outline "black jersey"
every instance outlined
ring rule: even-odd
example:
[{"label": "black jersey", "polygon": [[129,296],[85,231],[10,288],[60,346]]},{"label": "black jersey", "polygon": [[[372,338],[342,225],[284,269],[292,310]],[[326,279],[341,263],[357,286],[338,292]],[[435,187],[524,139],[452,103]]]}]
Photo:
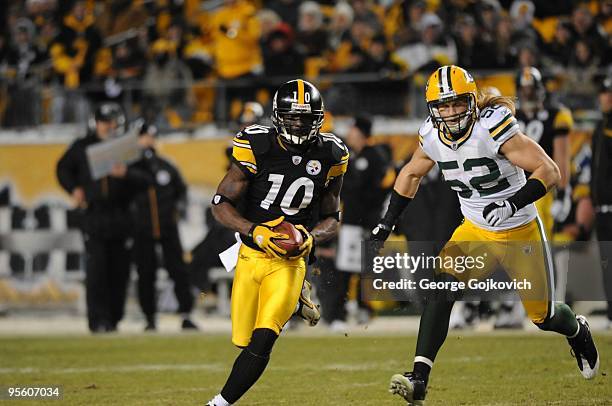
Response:
[{"label": "black jersey", "polygon": [[561,136],[566,136],[573,127],[573,121],[571,113],[567,108],[561,106],[557,107],[550,106],[542,109],[537,112],[532,116],[528,116],[525,111],[518,109],[515,116],[523,133],[539,144],[551,158],[553,155],[553,142],[556,137]]},{"label": "black jersey", "polygon": [[243,200],[244,208],[242,215],[250,221],[257,223],[265,222],[285,215],[285,220],[293,224],[301,224],[309,229],[313,226],[320,204],[321,193],[332,179],[342,175],[346,172],[349,154],[347,148],[341,140],[333,134],[321,133],[317,140],[303,153],[288,150],[281,142],[275,128],[258,125],[254,125],[243,129],[233,140],[232,160],[243,172],[249,180],[249,187]]}]

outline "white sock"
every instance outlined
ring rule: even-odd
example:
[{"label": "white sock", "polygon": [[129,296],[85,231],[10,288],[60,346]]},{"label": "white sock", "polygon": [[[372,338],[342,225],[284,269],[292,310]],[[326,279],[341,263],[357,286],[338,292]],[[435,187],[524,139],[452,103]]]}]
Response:
[{"label": "white sock", "polygon": [[421,356],[415,356],[414,363],[419,362],[423,363],[427,365],[431,368],[433,368],[433,361],[425,357]]},{"label": "white sock", "polygon": [[231,406],[231,404],[224,399],[221,394],[217,394],[211,401],[214,406]]},{"label": "white sock", "polygon": [[183,320],[187,320],[190,319],[190,313],[181,313],[180,316],[181,316]]},{"label": "white sock", "polygon": [[578,326],[577,330],[573,335],[569,336],[566,337],[570,338],[574,338],[577,337],[578,333],[579,334],[581,326],[580,322],[578,322]]}]

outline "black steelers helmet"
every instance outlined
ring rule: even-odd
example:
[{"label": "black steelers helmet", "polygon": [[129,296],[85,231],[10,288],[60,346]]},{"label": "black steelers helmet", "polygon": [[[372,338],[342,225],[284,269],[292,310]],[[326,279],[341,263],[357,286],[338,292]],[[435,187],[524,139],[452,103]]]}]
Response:
[{"label": "black steelers helmet", "polygon": [[544,102],[546,95],[546,89],[540,71],[534,67],[523,67],[518,73],[516,80],[516,93],[519,103],[519,107],[523,109],[534,109],[540,104]]},{"label": "black steelers helmet", "polygon": [[279,134],[286,143],[297,146],[305,145],[313,141],[318,135],[324,119],[324,106],[322,98],[317,88],[309,82],[299,79],[287,82],[279,87],[273,98],[272,122]]}]

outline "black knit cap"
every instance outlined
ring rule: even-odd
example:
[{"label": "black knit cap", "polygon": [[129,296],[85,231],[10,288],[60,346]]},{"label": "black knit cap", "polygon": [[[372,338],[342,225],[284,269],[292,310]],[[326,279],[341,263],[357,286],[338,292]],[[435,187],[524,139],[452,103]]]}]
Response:
[{"label": "black knit cap", "polygon": [[364,137],[369,138],[371,135],[372,126],[372,122],[370,118],[366,116],[357,116],[354,120],[354,126],[358,128],[364,136]]}]

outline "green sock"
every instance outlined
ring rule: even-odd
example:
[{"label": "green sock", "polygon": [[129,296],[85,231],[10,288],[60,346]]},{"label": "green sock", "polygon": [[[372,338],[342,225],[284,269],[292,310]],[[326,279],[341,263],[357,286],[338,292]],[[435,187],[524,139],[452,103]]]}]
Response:
[{"label": "green sock", "polygon": [[575,313],[564,303],[556,303],[554,309],[554,316],[542,323],[535,323],[539,328],[546,331],[552,331],[571,337],[577,333],[578,329],[578,324]]},{"label": "green sock", "polygon": [[438,352],[445,340],[448,332],[450,315],[453,307],[454,301],[448,300],[435,299],[427,302],[423,311],[420,321],[416,350],[416,356],[426,357],[433,362]]}]

